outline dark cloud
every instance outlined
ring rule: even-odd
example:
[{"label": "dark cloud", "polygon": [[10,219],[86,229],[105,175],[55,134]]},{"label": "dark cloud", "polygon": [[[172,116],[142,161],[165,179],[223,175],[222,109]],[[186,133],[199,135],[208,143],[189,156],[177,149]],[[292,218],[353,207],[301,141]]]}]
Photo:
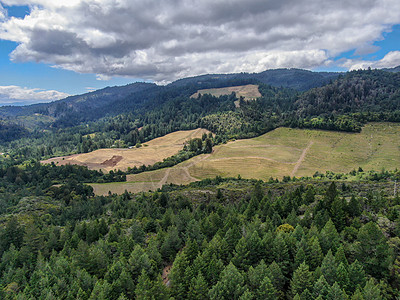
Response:
[{"label": "dark cloud", "polygon": [[27,4],[32,6],[31,14],[23,20],[6,19],[0,23],[0,38],[21,43],[10,56],[16,61],[34,60],[53,64],[57,67],[84,73],[98,73],[103,78],[110,76],[129,76],[160,81],[170,81],[180,77],[213,72],[261,71],[267,68],[286,67],[312,68],[329,63],[339,53],[355,49],[361,52],[371,50],[372,43],[381,38],[383,32],[400,21],[400,2],[396,0],[362,0],[358,1],[340,0],[335,1],[297,0],[268,1],[262,0],[212,0],[172,0],[168,1],[110,0],[71,0],[67,2],[50,0],[2,0],[6,5]]}]

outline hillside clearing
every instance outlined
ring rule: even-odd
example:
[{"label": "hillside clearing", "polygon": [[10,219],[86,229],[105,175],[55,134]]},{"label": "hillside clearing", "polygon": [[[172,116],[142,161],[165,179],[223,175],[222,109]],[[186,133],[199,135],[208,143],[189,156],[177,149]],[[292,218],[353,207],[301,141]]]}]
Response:
[{"label": "hillside clearing", "polygon": [[128,149],[124,148],[115,148],[101,149],[88,153],[77,154],[68,156],[52,158],[41,162],[44,163],[49,163],[53,162],[57,165],[76,164],[86,166],[90,169],[94,169],[106,171],[115,170],[127,170],[127,168],[136,166],[139,167],[143,165],[152,165],[157,162],[161,161],[165,158],[175,155],[183,148],[184,143],[190,139],[202,137],[203,133],[208,133],[209,131],[199,128],[198,129],[186,131],[177,131],[155,139],[146,142],[146,147]]},{"label": "hillside clearing", "polygon": [[95,194],[122,193],[125,189],[132,192],[152,190],[159,188],[164,184],[186,184],[193,181],[217,176],[232,177],[253,178],[267,180],[271,177],[296,176],[311,176],[317,171],[321,172],[332,171],[337,173],[350,171],[359,167],[365,170],[375,170],[379,171],[384,168],[390,170],[400,167],[400,124],[392,123],[370,123],[364,127],[361,133],[350,133],[314,130],[279,128],[257,138],[233,141],[223,145],[215,146],[212,154],[201,155],[170,168],[147,172],[135,175],[129,175],[126,182],[122,183],[100,184],[93,184]]},{"label": "hillside clearing", "polygon": [[233,92],[235,93],[237,98],[243,97],[246,101],[250,100],[254,100],[262,96],[258,89],[258,85],[248,84],[250,85],[236,86],[220,88],[205,89],[199,90],[194,94],[190,97],[193,98],[197,98],[199,95],[210,94],[213,96],[218,97],[224,95],[229,95]]}]

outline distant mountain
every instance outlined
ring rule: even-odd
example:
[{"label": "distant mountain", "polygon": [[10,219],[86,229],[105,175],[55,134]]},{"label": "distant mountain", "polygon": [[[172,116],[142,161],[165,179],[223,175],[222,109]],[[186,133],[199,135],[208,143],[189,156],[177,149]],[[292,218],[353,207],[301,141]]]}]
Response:
[{"label": "distant mountain", "polygon": [[395,73],[400,72],[400,64],[399,66],[392,68],[385,68],[381,70],[383,70],[388,72],[392,72]]},{"label": "distant mountain", "polygon": [[81,95],[71,96],[64,99],[49,103],[45,103],[22,106],[8,106],[0,107],[0,117],[6,118],[11,117],[31,115],[37,113],[51,116],[61,120],[63,124],[73,125],[82,121],[91,120],[107,115],[114,115],[137,109],[143,107],[151,108],[165,102],[172,97],[183,96],[189,96],[194,93],[199,89],[223,87],[253,83],[264,83],[272,86],[290,88],[300,91],[304,91],[316,87],[322,86],[337,78],[340,73],[330,72],[315,72],[298,69],[275,69],[257,73],[215,74],[210,74],[186,78],[178,80],[166,86],[159,86],[153,83],[134,83],[123,86],[107,87],[103,89]]},{"label": "distant mountain", "polygon": [[67,110],[78,112],[86,111],[88,113],[93,110],[98,109],[111,103],[127,97],[135,93],[144,91],[158,86],[152,83],[142,83],[138,82],[138,83],[129,84],[124,86],[119,86],[109,87],[80,95],[72,96],[59,100],[48,103],[43,103],[24,106],[8,106],[0,107],[0,116],[10,116],[29,115],[33,113],[42,113],[54,116],[58,116]]},{"label": "distant mountain", "polygon": [[176,86],[214,84],[224,81],[233,80],[253,80],[273,86],[291,88],[300,91],[305,91],[312,88],[322,86],[337,78],[342,73],[334,72],[315,72],[299,69],[270,69],[272,70],[267,70],[260,73],[245,73],[223,74],[210,74],[186,78],[175,81],[171,85]]}]

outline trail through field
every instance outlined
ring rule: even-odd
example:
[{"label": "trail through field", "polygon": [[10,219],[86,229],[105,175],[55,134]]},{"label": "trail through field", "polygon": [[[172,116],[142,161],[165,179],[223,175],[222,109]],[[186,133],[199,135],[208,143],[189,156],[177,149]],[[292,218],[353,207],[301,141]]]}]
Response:
[{"label": "trail through field", "polygon": [[167,180],[169,176],[170,172],[171,169],[169,168],[167,168],[163,178],[160,180],[159,185],[161,188],[165,183],[166,185]]},{"label": "trail through field", "polygon": [[311,141],[310,142],[306,148],[303,151],[292,172],[291,175],[291,177],[293,177],[301,165],[305,158],[308,151],[313,144],[315,142]]}]

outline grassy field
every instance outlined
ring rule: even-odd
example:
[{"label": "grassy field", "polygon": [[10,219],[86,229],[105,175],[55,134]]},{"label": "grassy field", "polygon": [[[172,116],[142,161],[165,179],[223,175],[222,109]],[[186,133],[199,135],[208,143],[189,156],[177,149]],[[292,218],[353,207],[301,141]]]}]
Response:
[{"label": "grassy field", "polygon": [[126,190],[136,192],[156,189],[167,183],[184,184],[197,180],[219,175],[235,177],[239,175],[243,178],[252,178],[268,180],[271,176],[281,178],[288,175],[297,177],[313,175],[317,171],[348,172],[359,167],[365,170],[375,170],[379,171],[383,168],[390,170],[400,167],[400,124],[386,123],[372,123],[365,126],[361,133],[348,133],[317,130],[308,130],[284,128],[279,128],[257,138],[233,141],[226,144],[214,147],[213,154],[200,155],[171,168],[158,170],[129,176],[126,183],[98,184],[93,184],[96,194],[107,194],[109,190],[114,193],[122,193]]},{"label": "grassy field", "polygon": [[125,149],[127,148],[119,148],[101,149],[88,153],[79,154],[62,157],[58,157],[43,161],[42,163],[49,163],[53,162],[58,165],[75,164],[87,166],[91,169],[101,169],[105,171],[121,169],[119,170],[125,170],[130,167],[145,165],[151,165],[173,155],[177,154],[182,149],[185,142],[190,139],[195,138],[201,138],[203,133],[209,133],[206,129],[198,129],[187,131],[178,131],[159,138],[154,139],[145,143],[146,146],[139,148]]},{"label": "grassy field", "polygon": [[254,100],[262,96],[259,91],[258,89],[258,85],[254,85],[250,84],[249,85],[237,86],[221,88],[205,89],[199,90],[194,94],[190,97],[193,98],[197,98],[199,94],[210,94],[217,97],[224,95],[229,95],[233,92],[235,92],[237,97],[243,97],[245,101],[246,100]]}]

